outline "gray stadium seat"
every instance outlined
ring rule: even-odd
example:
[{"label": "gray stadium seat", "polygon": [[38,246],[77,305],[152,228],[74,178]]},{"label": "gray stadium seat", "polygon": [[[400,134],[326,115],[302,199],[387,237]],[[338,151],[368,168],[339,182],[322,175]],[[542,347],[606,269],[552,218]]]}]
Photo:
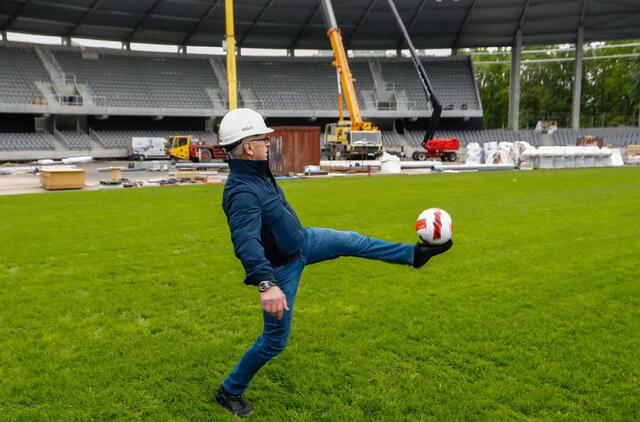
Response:
[{"label": "gray stadium seat", "polygon": [[43,96],[36,84],[37,81],[49,81],[48,73],[37,56],[33,47],[12,47],[0,46],[0,62],[1,66],[0,77],[0,103],[21,104],[32,104],[37,99]]},{"label": "gray stadium seat", "polygon": [[206,90],[218,86],[218,82],[208,61],[203,58],[183,58],[149,57],[137,55],[126,56],[111,54],[99,54],[98,59],[83,58],[80,53],[69,51],[54,51],[55,55],[62,68],[67,72],[76,74],[78,82],[88,84],[95,97],[104,98],[107,106],[134,107],[211,109],[213,105]]},{"label": "gray stadium seat", "polygon": [[0,151],[28,151],[51,150],[55,150],[55,139],[52,135],[45,133],[0,133]]}]

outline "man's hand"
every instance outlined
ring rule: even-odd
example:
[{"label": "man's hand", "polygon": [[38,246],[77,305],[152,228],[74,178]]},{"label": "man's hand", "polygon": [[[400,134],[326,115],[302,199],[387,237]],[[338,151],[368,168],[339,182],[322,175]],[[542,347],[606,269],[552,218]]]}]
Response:
[{"label": "man's hand", "polygon": [[272,286],[266,291],[260,293],[260,298],[263,310],[278,319],[282,319],[285,311],[289,311],[286,296],[278,286]]}]

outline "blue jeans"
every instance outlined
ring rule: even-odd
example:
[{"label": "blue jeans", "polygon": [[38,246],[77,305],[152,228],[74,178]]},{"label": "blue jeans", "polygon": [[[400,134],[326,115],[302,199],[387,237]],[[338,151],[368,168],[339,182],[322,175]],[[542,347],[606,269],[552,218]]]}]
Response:
[{"label": "blue jeans", "polygon": [[305,242],[300,258],[284,266],[275,268],[275,276],[277,284],[287,297],[287,303],[290,310],[286,311],[281,321],[263,311],[264,327],[263,332],[256,341],[247,351],[236,366],[223,382],[225,390],[233,394],[240,394],[244,392],[254,375],[270,360],[286,348],[291,328],[293,311],[297,289],[303,270],[306,265],[333,259],[343,256],[352,256],[385,261],[385,262],[412,265],[414,246],[409,244],[392,243],[363,236],[355,232],[347,232],[321,228],[305,228]]}]

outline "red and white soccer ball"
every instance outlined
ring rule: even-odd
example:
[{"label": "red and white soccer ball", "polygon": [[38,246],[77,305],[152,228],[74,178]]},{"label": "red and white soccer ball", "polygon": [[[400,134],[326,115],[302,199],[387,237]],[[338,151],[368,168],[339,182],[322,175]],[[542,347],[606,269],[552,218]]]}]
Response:
[{"label": "red and white soccer ball", "polygon": [[441,245],[447,242],[452,238],[453,226],[452,220],[449,214],[444,210],[437,208],[430,208],[423,211],[418,217],[416,223],[416,231],[419,238],[422,242],[433,245]]}]

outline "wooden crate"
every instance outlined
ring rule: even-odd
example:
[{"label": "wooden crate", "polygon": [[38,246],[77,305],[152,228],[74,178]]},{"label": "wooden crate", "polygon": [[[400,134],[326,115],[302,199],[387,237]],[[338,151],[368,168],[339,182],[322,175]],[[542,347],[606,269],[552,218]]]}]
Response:
[{"label": "wooden crate", "polygon": [[122,178],[122,169],[119,167],[110,167],[110,171],[111,179],[114,181],[121,180]]},{"label": "wooden crate", "polygon": [[82,189],[85,185],[85,173],[84,169],[60,169],[53,168],[49,169],[40,169],[40,182],[43,187],[48,190],[73,189]]},{"label": "wooden crate", "polygon": [[175,178],[179,180],[197,180],[201,179],[201,177],[199,171],[195,170],[177,170],[175,173]]}]

